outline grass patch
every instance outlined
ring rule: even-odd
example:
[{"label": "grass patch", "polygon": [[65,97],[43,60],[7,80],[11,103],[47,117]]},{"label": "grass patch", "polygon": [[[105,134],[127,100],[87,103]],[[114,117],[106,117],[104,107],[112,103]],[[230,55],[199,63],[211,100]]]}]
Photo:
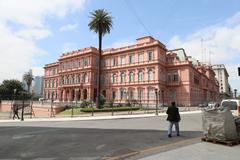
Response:
[{"label": "grass patch", "polygon": [[102,109],[94,108],[95,109],[89,108],[83,108],[82,107],[81,112],[93,112],[91,111],[98,112],[111,112],[113,110],[114,112],[121,111],[129,111],[133,110],[131,111],[135,110],[139,110],[141,108],[139,107],[127,107],[123,106],[125,107],[120,107],[106,108],[100,108]]},{"label": "grass patch", "polygon": [[[68,108],[70,109],[67,109],[59,113],[59,115],[71,115],[72,113],[72,108]],[[74,116],[76,114],[81,114],[82,112],[81,113],[81,108],[73,108],[73,112]]]}]

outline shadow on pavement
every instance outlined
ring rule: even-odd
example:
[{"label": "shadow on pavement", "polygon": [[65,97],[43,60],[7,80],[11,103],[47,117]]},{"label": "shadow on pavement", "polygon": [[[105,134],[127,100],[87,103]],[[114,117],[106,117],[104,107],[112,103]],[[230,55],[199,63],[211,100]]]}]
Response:
[{"label": "shadow on pavement", "polygon": [[197,137],[199,137],[203,132],[195,131],[182,131],[180,137],[173,136],[173,138],[168,138],[166,131],[148,130],[136,130],[114,129],[96,129],[74,128],[59,128],[37,127],[19,127],[0,127],[0,158],[17,158],[24,159],[45,158],[70,159],[78,158],[83,159],[101,159],[104,157],[111,157],[129,153],[138,151],[153,147],[165,145]]}]

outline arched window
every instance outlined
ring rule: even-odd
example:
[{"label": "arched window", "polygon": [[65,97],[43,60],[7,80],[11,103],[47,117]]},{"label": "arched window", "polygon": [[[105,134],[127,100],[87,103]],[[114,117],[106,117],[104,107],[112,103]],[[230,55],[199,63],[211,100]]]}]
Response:
[{"label": "arched window", "polygon": [[125,96],[126,97],[125,93],[126,95],[126,93],[125,89],[120,89],[120,97],[121,101],[124,97]]},{"label": "arched window", "polygon": [[134,99],[134,90],[130,89],[132,90],[129,90],[129,99],[132,100]]},{"label": "arched window", "polygon": [[123,83],[125,82],[125,73],[123,71],[120,75],[120,82]]},{"label": "arched window", "polygon": [[52,88],[56,87],[55,86],[55,80],[52,80]]},{"label": "arched window", "polygon": [[112,74],[112,83],[117,83],[117,76],[114,72],[114,74]]},{"label": "arched window", "polygon": [[88,82],[88,78],[87,73],[84,73],[83,76],[83,81],[84,83]]},{"label": "arched window", "polygon": [[131,72],[129,74],[129,82],[134,82],[134,74],[135,73]]},{"label": "arched window", "polygon": [[154,71],[150,70],[148,72],[148,81],[152,81],[153,79],[153,72]]},{"label": "arched window", "polygon": [[148,99],[151,100],[155,100],[156,99],[154,89],[153,88],[149,88],[148,91]]},{"label": "arched window", "polygon": [[75,82],[75,75],[72,75],[72,84],[76,83]]},{"label": "arched window", "polygon": [[79,83],[80,82],[80,78],[79,75],[76,75],[76,83]]},{"label": "arched window", "polygon": [[138,100],[141,102],[143,99],[144,90],[142,89],[138,89]]},{"label": "arched window", "polygon": [[138,73],[138,81],[143,81],[143,73],[144,72],[140,71]]}]

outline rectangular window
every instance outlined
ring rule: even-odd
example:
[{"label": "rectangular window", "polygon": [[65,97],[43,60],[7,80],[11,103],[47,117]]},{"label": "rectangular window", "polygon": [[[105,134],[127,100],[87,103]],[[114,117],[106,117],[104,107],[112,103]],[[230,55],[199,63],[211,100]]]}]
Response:
[{"label": "rectangular window", "polygon": [[143,62],[143,53],[139,53],[141,54],[138,54],[138,62]]},{"label": "rectangular window", "polygon": [[125,65],[125,57],[121,57],[121,65]]},{"label": "rectangular window", "polygon": [[178,74],[176,73],[174,73],[173,77],[173,81],[176,82],[178,81]]},{"label": "rectangular window", "polygon": [[135,63],[134,62],[134,55],[129,55],[129,64]]},{"label": "rectangular window", "polygon": [[148,53],[148,60],[151,61],[153,60],[153,53],[154,52],[150,51]]},{"label": "rectangular window", "polygon": [[116,58],[112,58],[112,66],[117,66],[117,63]]},{"label": "rectangular window", "polygon": [[84,66],[88,66],[88,58],[84,58]]}]

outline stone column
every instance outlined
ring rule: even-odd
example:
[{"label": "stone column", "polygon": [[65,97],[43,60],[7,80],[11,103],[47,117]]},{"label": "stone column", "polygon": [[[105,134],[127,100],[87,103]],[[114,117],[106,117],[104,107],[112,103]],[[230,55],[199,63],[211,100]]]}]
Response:
[{"label": "stone column", "polygon": [[72,101],[73,100],[72,97],[73,96],[72,93],[73,90],[71,89],[69,89],[69,99],[68,97],[69,101]]},{"label": "stone column", "polygon": [[62,96],[60,88],[58,91],[57,89],[58,94],[57,95],[57,100],[62,101]]},{"label": "stone column", "polygon": [[63,91],[62,100],[63,102],[66,101],[66,92],[64,88]]}]

